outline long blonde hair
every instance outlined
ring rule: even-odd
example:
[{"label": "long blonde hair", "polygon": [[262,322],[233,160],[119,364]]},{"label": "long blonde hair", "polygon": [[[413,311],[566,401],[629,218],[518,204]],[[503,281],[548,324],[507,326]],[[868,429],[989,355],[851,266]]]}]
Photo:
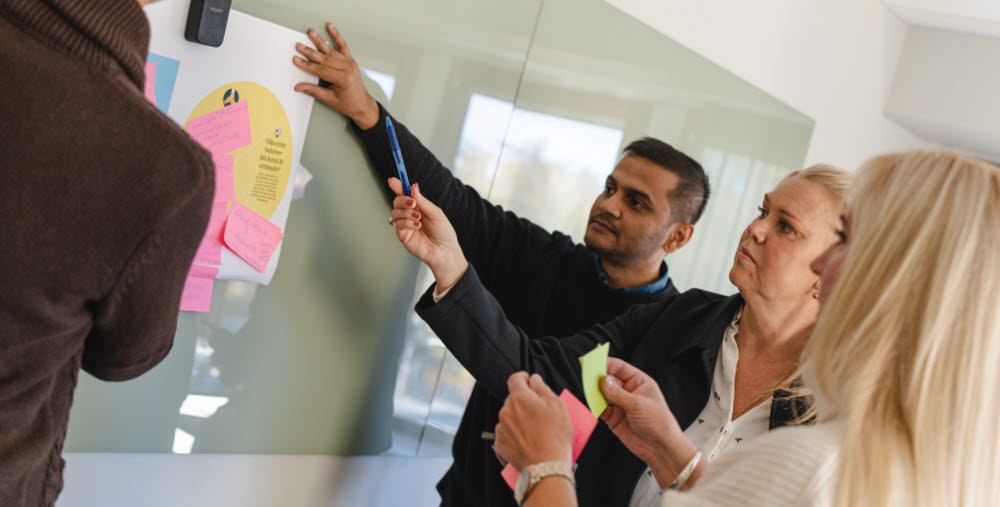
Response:
[{"label": "long blonde hair", "polygon": [[862,168],[849,199],[851,214],[851,243],[836,286],[816,325],[807,350],[818,388],[842,421],[844,432],[834,506],[898,505],[919,506],[1000,506],[1000,438],[997,433],[1000,416],[1000,231],[1000,167],[947,151],[915,151],[876,157]]}]

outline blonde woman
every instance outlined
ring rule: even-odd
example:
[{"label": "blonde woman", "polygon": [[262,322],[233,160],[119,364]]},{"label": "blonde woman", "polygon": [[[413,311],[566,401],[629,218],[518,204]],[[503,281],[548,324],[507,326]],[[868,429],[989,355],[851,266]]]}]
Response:
[{"label": "blonde woman", "polygon": [[[650,373],[671,405],[684,437],[677,445],[689,461],[698,452],[710,461],[794,419],[794,409],[778,392],[791,381],[819,311],[820,277],[809,268],[813,259],[839,240],[842,199],[850,174],[827,166],[816,166],[791,174],[763,197],[759,215],[744,229],[729,276],[740,292],[726,296],[695,289],[645,305],[637,305],[605,324],[564,336],[530,336],[512,323],[466,261],[445,215],[414,187],[412,197],[398,197],[392,214],[398,237],[406,248],[430,267],[437,283],[417,304],[417,311],[454,355],[498,401],[508,396],[507,377],[519,370],[535,371],[558,390],[565,388],[584,399],[578,358],[601,343],[610,342],[610,356],[628,360]],[[635,448],[602,425],[595,431],[576,468],[578,492],[585,506],[640,505],[658,499],[665,477],[642,446]],[[543,311],[561,307],[565,301],[548,300]],[[479,440],[480,452],[492,452],[492,442]],[[513,503],[506,485],[500,485],[508,503]],[[495,422],[478,431],[493,432]],[[398,194],[402,193],[398,181],[391,182]],[[413,201],[419,214],[406,205]]]},{"label": "blonde woman", "polygon": [[[820,298],[824,306],[806,352],[805,382],[814,389],[819,424],[776,430],[708,465],[701,463],[693,470],[679,468],[685,457],[675,451],[681,438],[672,415],[651,378],[624,362],[612,359],[603,389],[614,407],[603,415],[617,435],[658,450],[669,474],[686,474],[682,491],[666,491],[661,498],[663,506],[890,506],[1000,506],[1000,446],[996,426],[1000,416],[1000,191],[1000,168],[950,152],[917,151],[877,157],[862,168],[845,214],[845,241],[832,247],[812,264],[822,279]],[[522,373],[510,379],[511,391],[497,430],[497,447],[519,467],[553,458],[539,454],[566,444],[572,436],[563,411],[542,381]],[[524,505],[576,505],[568,481],[556,478],[540,480]]]}]

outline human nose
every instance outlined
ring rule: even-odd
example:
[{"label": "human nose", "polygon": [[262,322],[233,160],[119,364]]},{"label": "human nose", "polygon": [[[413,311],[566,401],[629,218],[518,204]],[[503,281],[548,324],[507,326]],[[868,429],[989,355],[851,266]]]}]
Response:
[{"label": "human nose", "polygon": [[620,218],[622,206],[620,195],[620,193],[616,193],[609,196],[602,196],[598,198],[596,209],[601,213],[610,215],[616,218]]},{"label": "human nose", "polygon": [[747,228],[749,234],[756,243],[763,243],[766,237],[767,225],[763,219],[759,219],[750,223]]},{"label": "human nose", "polygon": [[821,276],[824,269],[828,261],[828,259],[835,246],[832,246],[817,257],[810,263],[810,268],[813,273],[819,276]]}]

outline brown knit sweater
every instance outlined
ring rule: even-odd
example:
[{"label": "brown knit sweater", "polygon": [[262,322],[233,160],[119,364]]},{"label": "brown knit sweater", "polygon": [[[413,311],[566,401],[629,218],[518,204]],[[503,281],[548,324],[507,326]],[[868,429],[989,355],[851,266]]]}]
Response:
[{"label": "brown knit sweater", "polygon": [[184,279],[208,220],[215,181],[210,156],[143,98],[143,72],[149,34],[147,19],[135,0],[0,0],[0,223],[3,233],[0,243],[0,507],[52,506],[62,486],[62,450],[73,393],[80,368],[101,379],[119,381],[136,377],[155,366],[171,349]]}]

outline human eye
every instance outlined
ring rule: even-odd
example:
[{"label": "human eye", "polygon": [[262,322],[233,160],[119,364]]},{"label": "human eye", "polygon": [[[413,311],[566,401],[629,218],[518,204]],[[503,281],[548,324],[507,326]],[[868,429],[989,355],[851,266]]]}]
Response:
[{"label": "human eye", "polygon": [[795,228],[788,222],[784,220],[778,220],[778,228],[779,232],[786,234],[790,234],[794,235],[796,232]]}]

